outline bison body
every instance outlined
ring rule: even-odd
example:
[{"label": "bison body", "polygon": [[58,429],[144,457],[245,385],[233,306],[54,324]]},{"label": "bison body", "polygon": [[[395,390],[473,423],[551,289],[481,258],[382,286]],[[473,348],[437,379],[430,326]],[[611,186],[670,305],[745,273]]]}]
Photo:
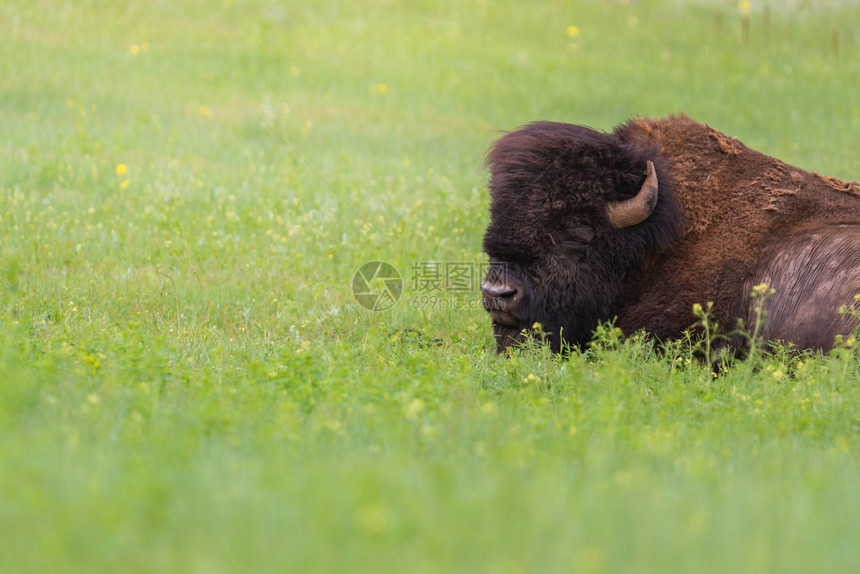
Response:
[{"label": "bison body", "polygon": [[849,333],[856,322],[840,316],[837,310],[860,294],[860,192],[855,184],[804,171],[753,150],[711,128],[680,115],[666,119],[636,119],[607,134],[579,126],[547,122],[537,122],[503,136],[489,152],[491,219],[483,241],[492,266],[481,285],[500,351],[518,340],[538,322],[554,348],[588,343],[598,322],[617,318],[616,325],[628,334],[643,328],[662,340],[678,337],[696,321],[692,305],[713,302],[712,319],[730,330],[739,318],[749,326],[754,319],[750,299],[752,287],[764,282],[776,291],[765,303],[764,336],[793,343],[802,348],[830,348],[836,335]]}]

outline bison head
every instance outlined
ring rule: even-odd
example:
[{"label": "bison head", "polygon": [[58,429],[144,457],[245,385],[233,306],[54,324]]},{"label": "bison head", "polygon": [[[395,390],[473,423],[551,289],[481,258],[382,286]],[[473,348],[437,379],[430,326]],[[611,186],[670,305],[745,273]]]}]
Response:
[{"label": "bison head", "polygon": [[490,168],[491,220],[482,244],[491,261],[489,271],[482,281],[484,304],[491,316],[499,352],[521,339],[538,322],[555,352],[564,345],[585,345],[599,322],[615,317],[623,300],[630,295],[637,271],[650,259],[670,249],[680,236],[683,216],[673,194],[668,167],[655,150],[638,147],[614,134],[605,134],[580,126],[539,121],[504,136],[491,148],[487,161]]}]

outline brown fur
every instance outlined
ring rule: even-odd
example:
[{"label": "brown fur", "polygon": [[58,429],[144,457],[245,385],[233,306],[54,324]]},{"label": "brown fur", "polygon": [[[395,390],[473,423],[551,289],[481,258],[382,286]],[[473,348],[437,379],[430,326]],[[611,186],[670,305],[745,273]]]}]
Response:
[{"label": "brown fur", "polygon": [[[756,285],[767,284],[775,294],[765,301],[763,307],[766,313],[763,336],[767,339],[790,340],[802,348],[827,348],[832,345],[834,334],[843,334],[856,324],[856,318],[844,318],[834,312],[834,305],[849,303],[860,290],[858,283],[860,264],[860,232],[848,233],[841,227],[825,227],[800,234],[780,244],[767,256],[754,275],[745,284],[742,293],[751,292]],[[750,318],[755,316],[751,301]]]},{"label": "brown fur", "polygon": [[[670,168],[676,185],[676,194],[684,212],[687,224],[676,254],[659,259],[643,269],[619,318],[619,326],[628,331],[650,324],[655,335],[665,337],[677,336],[679,326],[692,324],[691,308],[694,303],[714,302],[714,319],[725,327],[733,328],[736,318],[749,319],[746,307],[748,286],[766,253],[776,251],[807,229],[833,225],[860,224],[860,195],[854,185],[805,171],[748,148],[740,142],[683,116],[675,116],[665,120],[637,119],[616,131],[622,138],[647,146],[656,146],[661,155],[671,160]],[[839,306],[851,300],[838,299],[830,301],[821,300],[820,313],[835,316]],[[856,266],[845,289],[852,295],[860,290],[860,267]],[[810,339],[821,339],[804,333],[796,338],[780,329],[780,335],[799,344]],[[860,227],[853,227],[853,232],[860,235]]]},{"label": "brown fur", "polygon": [[[807,172],[750,149],[739,141],[681,115],[663,119],[635,119],[606,134],[566,124],[533,124],[503,137],[490,152],[492,219],[483,243],[493,262],[507,265],[514,295],[485,294],[500,349],[517,338],[516,333],[538,319],[551,334],[554,348],[559,348],[561,338],[581,345],[599,320],[617,319],[617,325],[629,333],[643,328],[660,338],[676,338],[696,320],[691,311],[694,303],[713,302],[713,318],[725,328],[733,328],[738,318],[750,323],[749,290],[759,282],[772,283],[777,292],[767,303],[771,321],[766,334],[812,348],[829,348],[836,334],[847,334],[853,325],[836,317],[839,306],[850,303],[860,288],[860,198],[858,184]],[[624,229],[610,229],[603,214],[606,203],[631,196],[642,183],[644,160],[656,163],[661,194],[654,215],[639,225]],[[551,233],[558,230],[569,251],[561,249]]]}]

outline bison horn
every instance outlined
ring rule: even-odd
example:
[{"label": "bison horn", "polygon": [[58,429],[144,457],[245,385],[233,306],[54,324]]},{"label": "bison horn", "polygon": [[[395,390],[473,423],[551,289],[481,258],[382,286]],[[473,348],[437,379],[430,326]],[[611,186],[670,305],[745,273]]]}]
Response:
[{"label": "bison horn", "polygon": [[616,228],[624,228],[636,225],[642,222],[650,216],[656,205],[658,197],[658,181],[653,162],[647,161],[647,177],[640,190],[635,196],[629,199],[620,201],[607,203],[607,214],[610,224]]}]

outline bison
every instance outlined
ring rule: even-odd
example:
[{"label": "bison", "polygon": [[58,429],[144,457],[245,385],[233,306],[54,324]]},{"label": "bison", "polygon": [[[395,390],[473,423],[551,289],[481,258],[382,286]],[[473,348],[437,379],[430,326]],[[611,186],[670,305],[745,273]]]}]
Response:
[{"label": "bison", "polygon": [[712,302],[711,319],[730,329],[741,319],[749,326],[756,320],[750,292],[764,282],[775,292],[764,303],[765,316],[761,333],[768,339],[789,342],[802,349],[831,349],[836,336],[850,333],[858,319],[837,312],[860,292],[860,187],[795,167],[756,151],[708,126],[681,115],[664,119],[636,118],[607,133],[564,123],[536,122],[501,136],[488,153],[491,219],[482,243],[491,265],[481,284],[484,305],[490,314],[499,352],[524,338],[537,322],[554,350],[587,344],[599,322],[611,320],[626,334],[643,329],[662,340],[677,338],[695,323],[694,304]]}]

